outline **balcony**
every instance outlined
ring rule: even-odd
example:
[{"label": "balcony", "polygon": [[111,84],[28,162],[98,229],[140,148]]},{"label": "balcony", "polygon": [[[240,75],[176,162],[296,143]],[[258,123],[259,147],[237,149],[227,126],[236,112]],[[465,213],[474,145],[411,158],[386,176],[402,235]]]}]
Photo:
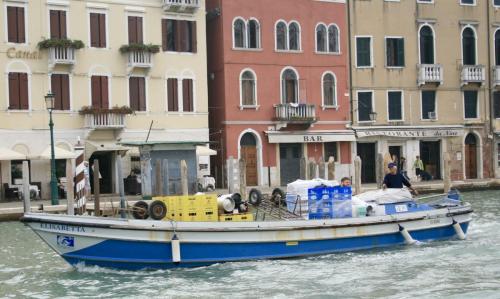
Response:
[{"label": "balcony", "polygon": [[163,7],[164,11],[173,12],[193,13],[197,11],[201,6],[200,0],[162,0],[163,4]]},{"label": "balcony", "polygon": [[92,129],[121,129],[125,127],[125,115],[118,113],[96,113],[92,114],[85,114],[85,128]]},{"label": "balcony", "polygon": [[152,68],[153,64],[152,59],[153,54],[151,52],[145,51],[130,51],[128,54],[128,67],[132,69],[133,68],[148,68],[146,69]]},{"label": "balcony", "polygon": [[288,103],[286,104],[281,104],[275,105],[275,120],[287,124],[289,123],[294,124],[306,124],[311,125],[317,121],[316,114],[316,109],[315,105],[309,104],[294,104]]},{"label": "balcony", "polygon": [[465,85],[472,83],[478,83],[482,85],[485,81],[485,67],[481,65],[464,65],[463,67],[462,65],[461,78],[462,86]]},{"label": "balcony", "polygon": [[49,53],[49,65],[52,70],[56,65],[69,65],[73,66],[76,62],[75,54],[75,50],[74,48],[66,47],[52,47],[48,49]]},{"label": "balcony", "polygon": [[424,85],[429,83],[433,83],[442,84],[443,82],[443,69],[442,65],[436,64],[420,64],[422,65],[418,65],[418,84],[419,86]]},{"label": "balcony", "polygon": [[492,67],[493,71],[493,80],[494,78],[493,85],[496,86],[500,86],[500,66],[494,66]]}]

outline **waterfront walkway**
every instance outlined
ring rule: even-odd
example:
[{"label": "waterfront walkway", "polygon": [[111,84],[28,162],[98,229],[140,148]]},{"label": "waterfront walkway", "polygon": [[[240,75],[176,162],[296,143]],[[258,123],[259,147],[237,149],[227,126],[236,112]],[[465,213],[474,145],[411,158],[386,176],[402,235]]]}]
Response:
[{"label": "waterfront walkway", "polygon": [[[453,187],[463,191],[493,189],[500,189],[500,179],[476,179],[478,180],[453,181]],[[12,201],[10,202],[0,202],[0,221],[14,221],[19,219],[23,214],[23,201]],[[31,202],[31,209],[33,212],[42,211],[53,213],[65,213],[67,209],[67,200],[60,200],[58,205],[53,206],[49,200],[37,200]],[[416,182],[412,184],[421,194],[430,193],[436,193],[443,192],[443,181],[428,181],[424,182]],[[115,195],[107,196],[101,195],[101,208],[105,214],[110,211],[115,210],[119,207],[119,197]],[[133,205],[136,201],[141,200],[140,196],[127,196],[127,201],[129,206]],[[377,184],[364,184],[362,187],[364,191],[377,190]],[[268,187],[258,187],[263,194],[270,194],[274,188]],[[94,209],[94,204],[91,200],[87,205],[87,209],[93,211]],[[227,193],[227,190],[218,189],[215,193],[220,194]],[[286,187],[281,188],[285,191]]]}]

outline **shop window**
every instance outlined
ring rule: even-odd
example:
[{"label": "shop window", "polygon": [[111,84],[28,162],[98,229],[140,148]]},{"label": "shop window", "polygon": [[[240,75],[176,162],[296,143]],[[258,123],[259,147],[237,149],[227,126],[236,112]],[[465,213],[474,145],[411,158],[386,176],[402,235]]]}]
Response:
[{"label": "shop window", "polygon": [[339,161],[338,152],[338,143],[336,142],[328,142],[324,143],[324,156],[325,162],[328,162],[330,157],[334,157],[334,161]]},{"label": "shop window", "polygon": [[[11,184],[16,185],[22,185],[23,175],[23,160],[12,160],[11,163]],[[30,161],[28,161],[28,165],[30,174],[30,182],[31,180],[31,168]]]}]

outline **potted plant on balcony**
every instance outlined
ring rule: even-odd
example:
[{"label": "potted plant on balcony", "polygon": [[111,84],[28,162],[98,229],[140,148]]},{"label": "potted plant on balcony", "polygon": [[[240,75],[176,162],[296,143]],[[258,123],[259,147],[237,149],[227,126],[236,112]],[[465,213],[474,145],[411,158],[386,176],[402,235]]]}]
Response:
[{"label": "potted plant on balcony", "polygon": [[129,115],[134,113],[134,112],[130,107],[126,106],[114,106],[111,108],[103,108],[88,106],[83,106],[79,111],[80,116],[81,115],[86,115],[105,114],[110,113],[114,114]]},{"label": "potted plant on balcony", "polygon": [[60,48],[65,48],[80,49],[84,47],[84,43],[80,40],[62,39],[51,38],[49,39],[45,39],[41,41],[37,44],[39,49]]},{"label": "potted plant on balcony", "polygon": [[154,54],[159,52],[160,50],[160,46],[158,45],[150,44],[134,43],[130,43],[132,44],[122,45],[119,49],[121,53],[126,54],[124,53],[137,52],[145,52],[152,53]]}]

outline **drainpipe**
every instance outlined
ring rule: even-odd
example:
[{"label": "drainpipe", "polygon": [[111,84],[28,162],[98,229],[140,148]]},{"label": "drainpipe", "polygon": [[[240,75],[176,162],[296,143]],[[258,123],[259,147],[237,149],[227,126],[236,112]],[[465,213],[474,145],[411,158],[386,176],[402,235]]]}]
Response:
[{"label": "drainpipe", "polygon": [[487,90],[488,94],[487,99],[489,99],[490,119],[490,130],[485,131],[487,135],[486,138],[489,138],[489,134],[491,133],[493,137],[492,141],[493,145],[491,149],[492,168],[493,172],[493,177],[496,177],[495,173],[496,171],[495,157],[494,153],[495,145],[495,125],[494,104],[494,100],[492,90],[492,79],[493,81],[492,63],[491,59],[492,51],[491,27],[490,18],[490,1],[487,1],[486,5],[487,19],[487,49],[488,47],[487,64],[488,62],[487,69],[491,71],[489,71],[487,85]]}]

